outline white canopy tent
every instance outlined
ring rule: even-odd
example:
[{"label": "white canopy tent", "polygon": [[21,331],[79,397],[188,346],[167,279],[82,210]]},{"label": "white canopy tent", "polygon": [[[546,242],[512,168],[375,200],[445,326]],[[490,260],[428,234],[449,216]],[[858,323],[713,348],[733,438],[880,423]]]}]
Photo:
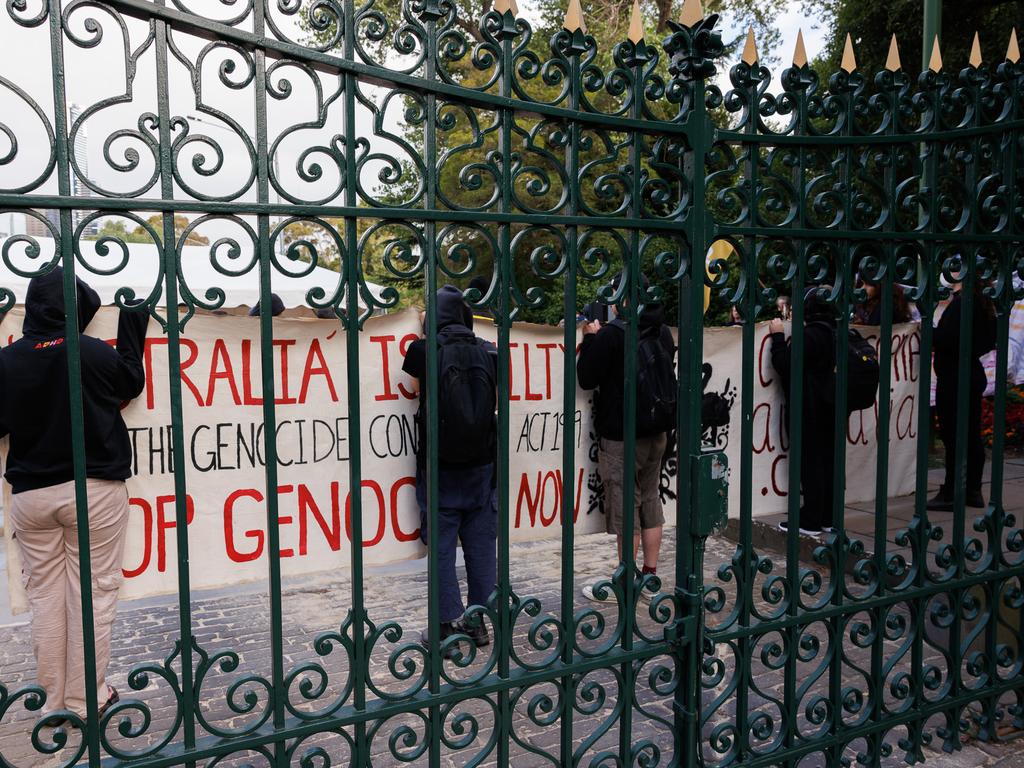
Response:
[{"label": "white canopy tent", "polygon": [[[139,298],[149,296],[158,282],[160,251],[152,243],[126,243],[128,256],[123,268],[113,274],[102,274],[118,267],[124,259],[123,250],[112,245],[106,255],[98,254],[95,241],[82,241],[81,246],[84,259],[76,262],[76,274],[96,290],[104,304],[113,304],[116,292],[123,287],[131,288]],[[243,275],[233,276],[218,272],[211,257],[211,246],[183,246],[180,258],[180,272],[191,293],[200,301],[206,301],[206,291],[216,286],[225,291],[224,309],[254,305],[259,299],[259,269],[255,265]],[[312,288],[322,288],[325,294],[321,301],[334,295],[342,279],[339,273],[317,266],[305,274],[310,265],[280,257],[283,266],[291,275],[273,269],[271,280],[272,291],[281,298],[286,308],[309,306],[307,295]],[[54,239],[37,237],[41,252],[39,259],[31,259],[27,253],[27,242],[20,238],[0,239],[0,287],[13,290],[17,303],[23,303],[29,280],[11,270],[10,264],[24,272],[37,270],[40,264],[48,262],[55,249]],[[252,253],[242,253],[236,260],[229,257],[226,246],[217,251],[217,264],[230,271],[239,271],[252,261]],[[367,282],[368,289],[379,299],[382,290],[381,286]],[[158,305],[166,306],[162,284]],[[359,296],[359,306],[365,310],[365,301]]]}]

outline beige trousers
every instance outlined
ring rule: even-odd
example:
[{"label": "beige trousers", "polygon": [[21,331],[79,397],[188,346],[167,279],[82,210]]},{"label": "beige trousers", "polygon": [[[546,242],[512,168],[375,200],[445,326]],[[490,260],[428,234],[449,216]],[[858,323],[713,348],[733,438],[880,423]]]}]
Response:
[{"label": "beige trousers", "polygon": [[[32,632],[38,679],[46,694],[45,712],[66,709],[84,717],[86,713],[86,702],[79,549],[74,483],[67,483],[13,495],[9,517],[22,558],[23,576],[32,613]],[[88,479],[87,484],[90,542],[92,598],[98,707],[107,701],[106,672],[110,657],[111,629],[116,610],[117,595],[123,578],[121,569],[129,506],[125,482]]]}]

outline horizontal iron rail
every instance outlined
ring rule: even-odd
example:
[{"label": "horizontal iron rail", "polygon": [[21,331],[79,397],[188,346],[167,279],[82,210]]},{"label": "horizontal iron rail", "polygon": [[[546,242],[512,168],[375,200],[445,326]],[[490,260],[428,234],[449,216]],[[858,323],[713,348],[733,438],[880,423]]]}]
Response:
[{"label": "horizontal iron rail", "polygon": [[[127,211],[196,213],[331,218],[357,217],[373,219],[453,222],[502,223],[529,225],[572,226],[681,234],[692,230],[692,207],[683,221],[654,218],[629,219],[610,216],[516,213],[504,214],[495,212],[393,207],[269,204],[246,201],[211,202],[192,200],[168,200],[157,198],[116,198],[18,194],[2,193],[0,197],[0,209],[65,209],[119,212]],[[1020,243],[1024,233],[1010,232],[979,234],[944,232],[790,228],[784,229],[762,226],[714,225],[715,237],[758,236],[773,240],[777,239],[823,241],[846,240],[954,242],[959,243]]]},{"label": "horizontal iron rail", "polygon": [[860,147],[867,145],[888,145],[953,142],[985,135],[1008,133],[1024,128],[1024,119],[1009,120],[978,126],[950,129],[924,133],[881,134],[845,132],[837,135],[753,133],[722,129],[714,129],[715,142],[755,145],[791,145],[795,147],[810,148],[827,147],[831,148]]},{"label": "horizontal iron rail", "polygon": [[466,211],[439,209],[357,206],[265,204],[245,201],[213,202],[151,198],[110,198],[16,194],[0,193],[0,209],[68,209],[119,212],[125,211],[201,213],[220,214],[331,218],[355,217],[369,219],[457,222],[485,222],[534,225],[569,226],[573,225],[607,229],[635,229],[673,233],[687,232],[691,228],[689,215],[685,221],[655,218],[629,219],[607,216],[513,213],[506,214],[487,211]]},{"label": "horizontal iron rail", "polygon": [[[586,658],[567,664],[557,660],[542,670],[512,670],[507,678],[493,674],[483,680],[464,687],[447,684],[436,695],[422,691],[397,703],[376,699],[359,712],[350,706],[341,708],[345,715],[336,714],[309,720],[289,716],[286,727],[277,729],[266,725],[249,735],[229,738],[210,736],[197,739],[195,750],[186,750],[179,747],[177,742],[155,756],[130,761],[132,768],[168,768],[285,741],[304,738],[312,735],[372,721],[385,720],[398,715],[415,712],[426,712],[430,707],[443,706],[519,688],[527,688],[547,683],[558,684],[565,675],[585,674],[604,669],[611,670],[620,666],[672,654],[673,645],[664,643],[640,643],[628,652],[617,645],[601,657]],[[130,763],[109,756],[101,763],[108,768]]]},{"label": "horizontal iron rail", "polygon": [[880,732],[887,733],[900,726],[915,722],[924,722],[937,715],[958,710],[980,700],[1005,694],[1019,689],[1019,680],[1015,675],[1013,679],[975,689],[955,697],[944,698],[940,701],[912,707],[904,712],[887,714],[883,720],[872,720],[867,723],[848,728],[840,727],[836,733],[828,733],[827,728],[811,737],[801,737],[795,745],[780,747],[765,753],[746,757],[742,763],[745,768],[775,768],[781,759],[792,765],[797,765],[802,757],[812,753],[824,753],[835,747],[846,748],[858,738],[864,738]]},{"label": "horizontal iron rail", "polygon": [[862,240],[902,242],[916,241],[963,243],[1021,243],[1024,239],[1024,232],[969,233],[951,232],[935,232],[915,230],[859,230],[837,229],[783,228],[760,226],[730,225],[715,225],[714,230],[718,237],[735,236],[760,237],[770,240],[807,240],[811,241]]},{"label": "horizontal iron rail", "polygon": [[686,118],[676,122],[629,118],[596,112],[579,111],[568,108],[503,96],[396,71],[355,61],[274,38],[262,36],[206,18],[142,0],[105,0],[108,5],[143,21],[155,18],[164,20],[172,27],[211,41],[230,41],[249,50],[261,49],[270,57],[302,61],[319,70],[340,74],[351,73],[362,83],[388,87],[392,86],[420,93],[432,93],[446,100],[479,107],[490,111],[509,110],[518,114],[525,114],[599,126],[606,129],[647,133],[673,134],[684,138],[690,129]]},{"label": "horizontal iron rail", "polygon": [[842,604],[811,608],[802,608],[800,613],[761,621],[753,625],[717,632],[712,626],[705,629],[714,642],[723,642],[779,630],[789,627],[807,625],[845,615],[851,616],[875,609],[902,603],[910,603],[919,606],[935,595],[961,589],[968,589],[994,582],[1000,582],[1024,577],[1024,563],[1011,567],[1000,566],[1001,570],[985,572],[941,582],[933,582],[926,586],[911,588],[900,591],[887,591],[881,596],[860,600],[850,599]]}]

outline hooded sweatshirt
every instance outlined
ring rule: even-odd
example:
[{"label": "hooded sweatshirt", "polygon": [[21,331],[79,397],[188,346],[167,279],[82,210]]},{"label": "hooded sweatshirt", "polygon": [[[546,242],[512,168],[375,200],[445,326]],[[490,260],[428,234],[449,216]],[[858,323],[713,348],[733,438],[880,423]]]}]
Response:
[{"label": "hooded sweatshirt", "polygon": [[[26,298],[22,338],[0,350],[0,437],[10,435],[10,446],[5,476],[15,494],[74,480],[68,361],[66,340],[62,268],[30,280]],[[100,339],[84,335],[80,336],[82,393],[84,417],[86,476],[93,479],[124,480],[131,476],[131,452],[128,432],[120,413],[121,404],[140,395],[145,383],[142,353],[149,316],[144,312],[120,312],[116,350]],[[88,285],[77,280],[78,328],[85,329],[100,307],[99,297]]]},{"label": "hooded sweatshirt", "polygon": [[[447,285],[437,291],[437,323],[439,340],[449,334],[461,334],[473,336],[473,314],[471,308],[466,304],[461,291],[453,286]],[[427,378],[426,339],[421,338],[412,342],[407,349],[403,365],[403,371],[419,380],[421,409],[426,397],[428,382]],[[483,344],[491,354],[494,365],[494,376],[497,381],[497,351],[493,344],[478,339],[478,343]],[[425,419],[419,417],[419,445],[425,445],[424,426]],[[493,462],[493,456],[480,456],[480,466]],[[417,456],[421,464],[424,459],[425,451],[418,451]],[[441,461],[440,466],[445,467],[445,463]]]},{"label": "hooded sweatshirt", "polygon": [[[594,418],[595,429],[600,437],[608,440],[624,441],[624,399],[625,331],[624,322],[614,320],[601,328],[597,333],[584,335],[581,343],[577,364],[578,385],[585,390],[597,389]],[[663,307],[659,304],[644,306],[638,319],[638,337],[656,334],[667,351],[674,357],[676,351],[671,332],[663,322],[664,314]],[[644,438],[652,435],[637,433],[637,437]]]}]

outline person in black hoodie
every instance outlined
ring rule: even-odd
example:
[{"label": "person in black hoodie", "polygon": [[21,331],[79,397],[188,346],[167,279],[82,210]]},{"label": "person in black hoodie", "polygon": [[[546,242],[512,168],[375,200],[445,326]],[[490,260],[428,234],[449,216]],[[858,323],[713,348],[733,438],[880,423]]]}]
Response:
[{"label": "person in black hoodie", "polygon": [[[951,511],[953,507],[955,468],[957,404],[962,306],[962,293],[957,291],[942,314],[933,334],[934,366],[936,381],[936,407],[939,431],[945,450],[945,479],[937,493],[927,504],[928,510]],[[981,404],[987,381],[980,358],[996,347],[996,321],[994,307],[990,299],[982,294],[979,286],[974,294],[971,328],[971,344],[968,363],[968,379],[966,451],[966,506],[974,508],[984,508],[985,504],[982,492],[982,477],[985,459],[985,452],[981,432]]]},{"label": "person in black hoodie", "polygon": [[[616,536],[619,559],[623,558],[624,396],[624,384],[626,325],[618,316],[618,307],[612,307],[616,317],[604,326],[599,320],[585,323],[577,364],[578,384],[584,390],[595,390],[594,426],[599,437],[598,470],[604,490],[604,506],[607,532]],[[664,515],[659,490],[662,461],[668,445],[668,430],[648,430],[637,424],[634,461],[634,533],[632,545],[635,559],[642,545],[643,558],[642,573],[656,575],[664,522]],[[658,340],[671,368],[676,348],[671,332],[665,324],[663,307],[659,304],[641,305],[638,320],[638,338],[652,337]],[[609,593],[602,599],[589,584],[583,588],[584,596],[597,603],[616,599]],[[645,276],[640,275],[642,290],[646,291],[649,285]],[[640,593],[641,600],[652,596],[645,590]],[[613,280],[613,286],[618,287],[622,274]]]},{"label": "person in black hoodie", "polygon": [[[801,489],[803,497],[799,518],[799,532],[815,536],[833,525],[832,510],[834,483],[835,432],[835,374],[837,342],[836,337],[837,316],[834,308],[819,292],[829,290],[828,286],[808,288],[804,301],[803,401],[795,405],[802,409],[801,452]],[[782,320],[775,319],[770,322],[772,364],[779,376],[790,417],[794,411],[794,405],[790,400],[792,353],[791,346],[785,335]],[[785,531],[789,526],[783,522],[780,526]]]},{"label": "person in black hoodie", "polygon": [[[13,490],[9,517],[21,557],[32,616],[32,631],[39,681],[46,693],[44,725],[62,725],[67,711],[83,721],[87,713],[71,412],[62,269],[58,267],[28,283],[22,337],[0,352],[0,437],[10,436],[5,477]],[[148,316],[144,311],[121,313],[116,350],[100,339],[80,335],[80,349],[86,480],[90,542],[91,578],[98,706],[102,709],[117,701],[117,692],[106,684],[112,624],[122,575],[121,567],[128,508],[125,480],[132,474],[129,434],[120,414],[121,405],[141,394],[145,383],[142,355]],[[77,281],[78,328],[81,333],[99,309],[99,296],[81,280]]]},{"label": "person in black hoodie", "polygon": [[[437,443],[439,472],[437,549],[440,599],[440,639],[467,633],[478,648],[489,644],[489,634],[482,621],[462,621],[465,610],[456,570],[456,544],[461,541],[466,567],[469,605],[485,606],[497,582],[496,542],[497,538],[497,514],[493,500],[496,436],[494,416],[496,407],[497,351],[493,344],[474,336],[472,311],[457,288],[448,285],[437,291],[438,389],[438,432]],[[419,338],[408,346],[402,370],[414,378],[414,387],[420,394],[416,493],[421,515],[420,536],[427,543],[428,513],[426,486],[426,391],[432,384],[427,377],[427,339]],[[456,649],[450,644],[445,652],[450,658]]]}]

